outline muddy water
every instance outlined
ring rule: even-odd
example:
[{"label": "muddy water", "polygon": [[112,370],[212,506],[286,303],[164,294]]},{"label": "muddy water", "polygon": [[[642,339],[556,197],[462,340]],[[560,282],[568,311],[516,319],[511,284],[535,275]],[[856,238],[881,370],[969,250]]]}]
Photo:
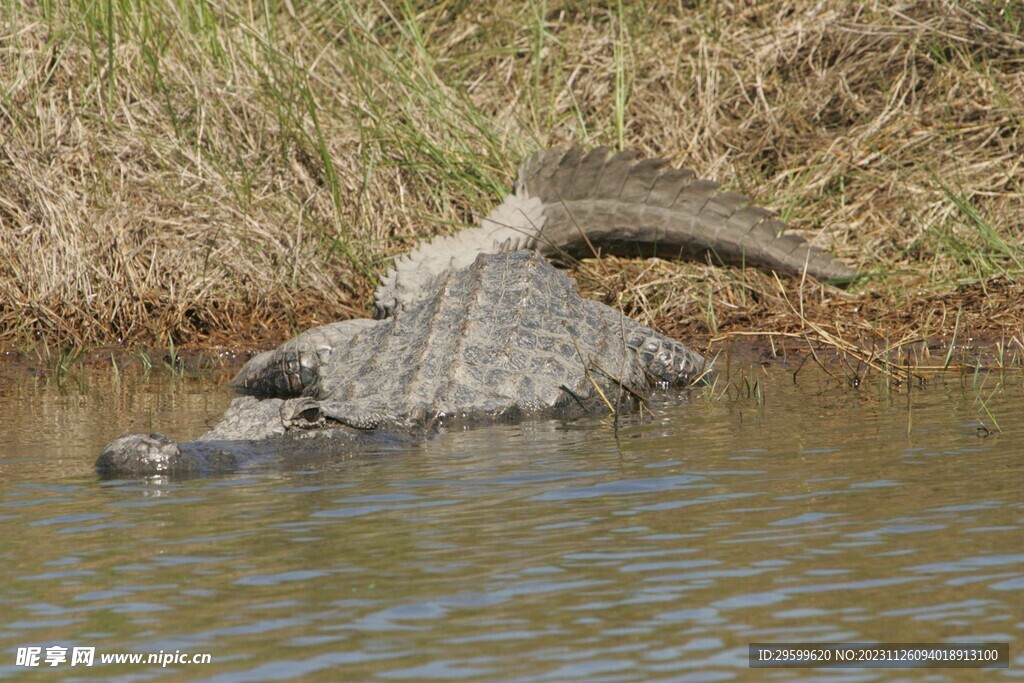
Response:
[{"label": "muddy water", "polygon": [[[782,363],[745,373],[756,379],[763,400],[734,391],[664,401],[649,424],[625,423],[617,435],[606,420],[530,424],[445,434],[407,452],[345,458],[296,468],[180,482],[99,482],[90,469],[102,445],[124,430],[161,430],[179,438],[197,434],[218,418],[231,396],[209,379],[177,379],[160,372],[111,380],[110,373],[75,372],[61,382],[0,369],[0,679],[133,681],[420,680],[614,681],[837,680],[1000,680],[1024,675],[1024,391],[1020,377],[938,377],[921,388],[892,391],[871,381],[855,389],[805,368],[796,379]],[[1011,668],[999,670],[749,670],[746,645],[766,641],[998,641],[1011,643]],[[210,664],[100,664],[102,653],[210,653]],[[96,648],[94,666],[44,663],[49,646]],[[17,648],[41,646],[41,666],[17,667]],[[994,416],[1003,433],[979,433],[979,417],[991,427]]]}]

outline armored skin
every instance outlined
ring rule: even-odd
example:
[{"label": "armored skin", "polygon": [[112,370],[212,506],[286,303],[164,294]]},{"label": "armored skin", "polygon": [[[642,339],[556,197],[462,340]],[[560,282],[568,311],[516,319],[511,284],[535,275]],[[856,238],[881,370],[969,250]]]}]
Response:
[{"label": "armored skin", "polygon": [[178,444],[160,434],[122,436],[104,449],[96,468],[106,476],[184,475],[238,469],[254,459],[320,450],[357,450],[375,436],[423,437],[441,425],[486,423],[498,420],[574,416],[631,409],[658,384],[683,388],[704,377],[710,367],[699,354],[605,305],[580,297],[571,278],[550,264],[543,256],[583,256],[598,248],[604,253],[679,258],[711,253],[725,263],[740,263],[788,272],[805,272],[822,279],[850,279],[854,273],[830,256],[783,232],[784,225],[737,194],[718,192],[718,186],[656,160],[635,162],[635,154],[573,148],[539,153],[521,165],[515,192],[476,228],[428,242],[395,262],[376,294],[376,320],[343,321],[315,328],[249,361],[232,383],[245,395],[234,400],[221,423],[194,441]]}]

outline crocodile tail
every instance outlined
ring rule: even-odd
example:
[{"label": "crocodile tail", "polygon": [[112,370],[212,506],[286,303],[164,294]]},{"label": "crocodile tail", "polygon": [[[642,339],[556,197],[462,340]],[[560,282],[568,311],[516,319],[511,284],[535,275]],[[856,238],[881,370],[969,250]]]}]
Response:
[{"label": "crocodile tail", "polygon": [[422,244],[408,254],[398,257],[383,279],[375,294],[375,318],[385,318],[421,298],[432,280],[444,272],[468,267],[480,253],[494,254],[535,248],[537,236],[545,222],[544,207],[539,199],[511,194],[484,219],[479,227],[466,229],[452,235],[439,237]]},{"label": "crocodile tail", "polygon": [[721,263],[759,267],[784,273],[809,274],[821,280],[851,281],[858,273],[797,235],[784,233],[787,226],[771,212],[753,205],[743,194],[721,191],[718,182],[698,179],[692,171],[670,167],[664,159],[637,160],[636,151],[612,153],[609,147],[598,147],[587,153],[577,146],[540,152],[521,163],[516,186],[518,195],[540,199],[544,207],[545,225],[538,239],[537,249],[546,256],[566,255],[577,258],[593,256],[595,250],[625,257],[699,258],[707,254]]}]

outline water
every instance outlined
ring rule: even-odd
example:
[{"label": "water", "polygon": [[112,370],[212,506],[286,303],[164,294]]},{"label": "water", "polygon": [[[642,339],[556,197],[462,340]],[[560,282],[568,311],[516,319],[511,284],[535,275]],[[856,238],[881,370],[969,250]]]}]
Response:
[{"label": "water", "polygon": [[[214,382],[124,376],[116,385],[107,374],[84,371],[60,383],[0,368],[0,506],[0,678],[61,681],[492,680],[532,681],[987,680],[1022,677],[1024,658],[1024,394],[1020,377],[941,377],[908,392],[868,383],[856,390],[805,367],[794,384],[788,367],[747,371],[765,398],[692,396],[660,403],[651,423],[626,422],[617,436],[607,420],[507,425],[440,436],[407,452],[339,458],[315,466],[178,482],[100,482],[90,471],[99,449],[121,431],[158,429],[178,438],[193,436],[217,420],[231,396]],[[998,641],[1011,643],[1011,668],[999,670],[748,670],[747,645],[753,641],[903,641]],[[94,666],[17,667],[18,647],[96,647]],[[162,653],[210,653],[210,664],[99,664],[100,653]],[[986,407],[1004,432],[983,438],[978,418],[992,426]]]}]

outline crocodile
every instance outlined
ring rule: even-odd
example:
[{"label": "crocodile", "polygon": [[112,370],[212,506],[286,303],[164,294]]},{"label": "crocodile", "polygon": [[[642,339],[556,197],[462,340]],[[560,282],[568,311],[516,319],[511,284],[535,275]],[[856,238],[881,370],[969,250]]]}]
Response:
[{"label": "crocodile", "polygon": [[193,441],[178,443],[161,434],[127,434],[110,443],[96,462],[97,471],[106,476],[187,475],[235,470],[248,464],[299,454],[358,451],[392,438],[417,440],[443,428],[531,418],[562,418],[635,409],[656,386],[685,388],[706,378],[712,367],[700,354],[605,305],[578,295],[573,279],[550,263],[602,254],[670,258],[699,258],[840,282],[854,279],[856,272],[791,232],[770,211],[752,205],[749,199],[659,159],[638,160],[637,152],[569,147],[540,152],[521,163],[514,191],[476,227],[428,241],[394,262],[375,294],[374,318],[336,322],[317,327],[249,360],[231,383],[240,392],[218,425]]}]

